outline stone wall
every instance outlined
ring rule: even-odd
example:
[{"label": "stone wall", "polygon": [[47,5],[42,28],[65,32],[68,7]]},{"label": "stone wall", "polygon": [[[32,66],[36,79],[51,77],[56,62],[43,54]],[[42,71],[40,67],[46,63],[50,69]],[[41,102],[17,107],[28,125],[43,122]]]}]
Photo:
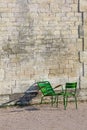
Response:
[{"label": "stone wall", "polygon": [[[86,43],[87,39],[87,1],[85,0],[40,0],[4,0],[0,0],[0,87],[1,103],[10,100],[10,95],[24,92],[34,83],[38,81],[45,80],[49,80],[53,86],[61,83],[64,84],[68,82],[78,81],[78,88],[84,88],[87,89],[87,81],[86,76],[87,78],[87,58],[86,60],[87,51],[86,53],[87,47]],[[86,96],[84,89],[83,89],[81,93],[82,94],[81,99]]]},{"label": "stone wall", "polygon": [[81,87],[84,92],[85,93],[81,93],[82,95],[82,97],[85,97],[83,98],[87,100],[87,1],[85,0],[80,0],[80,11],[82,14],[83,18],[82,22],[83,20],[82,25],[82,31],[84,34],[82,37],[82,51],[80,53],[80,61],[82,64],[82,74],[80,82],[81,83]]}]

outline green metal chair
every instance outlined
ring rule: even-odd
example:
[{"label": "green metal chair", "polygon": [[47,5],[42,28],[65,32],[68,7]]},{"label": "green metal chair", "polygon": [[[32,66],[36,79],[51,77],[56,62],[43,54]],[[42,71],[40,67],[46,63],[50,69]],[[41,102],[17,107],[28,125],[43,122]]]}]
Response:
[{"label": "green metal chair", "polygon": [[[37,82],[39,89],[39,91],[40,89],[42,93],[41,102],[42,103],[44,97],[49,96],[51,97],[51,103],[53,107],[53,103],[56,103],[57,108],[58,106],[58,98],[59,96],[63,96],[63,99],[64,99],[64,92],[62,88],[61,92],[57,93],[56,93],[54,89],[55,89],[60,86],[61,86],[63,85],[59,85],[57,86],[53,89],[49,81],[44,81],[40,82]],[[64,102],[64,104],[65,104],[65,103]],[[63,100],[63,101],[64,101],[64,100]]]},{"label": "green metal chair", "polygon": [[77,82],[73,82],[75,83],[66,83],[65,88],[64,101],[65,102],[64,105],[65,103],[64,108],[66,109],[68,101],[69,96],[70,97],[73,97],[76,105],[76,110],[77,108],[77,93],[76,95],[77,87]]}]

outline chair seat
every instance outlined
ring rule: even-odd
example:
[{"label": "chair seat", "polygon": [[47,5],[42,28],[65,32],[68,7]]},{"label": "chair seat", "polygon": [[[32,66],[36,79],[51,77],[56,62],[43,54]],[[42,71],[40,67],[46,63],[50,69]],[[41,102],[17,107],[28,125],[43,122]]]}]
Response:
[{"label": "chair seat", "polygon": [[65,95],[65,96],[70,97],[71,96],[75,96],[75,93],[68,93],[68,91]]}]

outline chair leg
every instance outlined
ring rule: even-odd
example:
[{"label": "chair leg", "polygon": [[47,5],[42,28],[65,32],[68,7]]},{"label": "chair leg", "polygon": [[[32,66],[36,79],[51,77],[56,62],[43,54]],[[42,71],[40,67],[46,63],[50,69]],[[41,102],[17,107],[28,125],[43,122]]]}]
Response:
[{"label": "chair leg", "polygon": [[58,107],[58,94],[56,97],[56,107]]},{"label": "chair leg", "polygon": [[53,95],[51,98],[51,104],[53,107]]},{"label": "chair leg", "polygon": [[56,95],[55,98],[54,103],[56,103]]},{"label": "chair leg", "polygon": [[41,100],[40,104],[42,104],[43,99],[43,95],[41,98]]},{"label": "chair leg", "polygon": [[66,110],[66,98],[67,97],[63,96],[63,100],[64,106],[64,110]]},{"label": "chair leg", "polygon": [[76,108],[77,110],[77,99],[75,95],[75,100]]},{"label": "chair leg", "polygon": [[66,96],[64,96],[64,109],[66,110],[67,105],[68,101],[68,97]]},{"label": "chair leg", "polygon": [[67,108],[68,101],[68,97],[66,97],[66,106]]}]

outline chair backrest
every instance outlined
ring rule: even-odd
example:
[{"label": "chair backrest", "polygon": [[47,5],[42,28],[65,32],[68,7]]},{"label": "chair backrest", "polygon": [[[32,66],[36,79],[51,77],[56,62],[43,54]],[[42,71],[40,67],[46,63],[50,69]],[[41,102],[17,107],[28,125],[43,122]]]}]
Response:
[{"label": "chair backrest", "polygon": [[74,83],[66,83],[65,87],[65,91],[69,90],[69,89],[74,91],[75,92],[76,92],[77,86],[77,82],[72,82]]},{"label": "chair backrest", "polygon": [[37,82],[39,88],[44,96],[51,96],[55,95],[55,92],[51,85],[49,81],[43,81],[41,82]]}]

